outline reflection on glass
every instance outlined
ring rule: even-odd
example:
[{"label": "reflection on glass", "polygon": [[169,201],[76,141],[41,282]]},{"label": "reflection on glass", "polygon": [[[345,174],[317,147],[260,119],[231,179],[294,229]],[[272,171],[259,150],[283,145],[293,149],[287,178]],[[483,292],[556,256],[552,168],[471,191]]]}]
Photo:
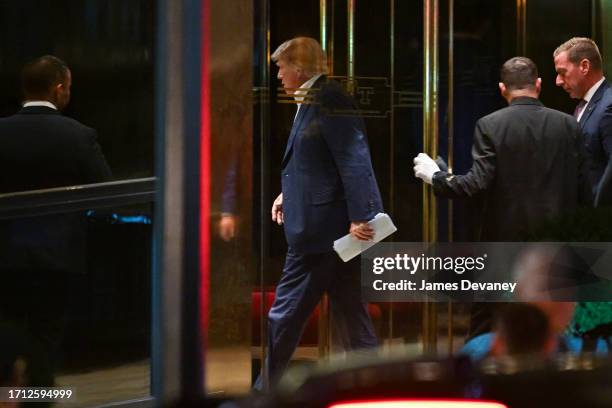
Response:
[{"label": "reflection on glass", "polygon": [[[385,204],[398,226],[397,240],[421,241],[421,187],[412,175],[412,158],[421,151],[423,71],[423,2],[319,1],[292,3],[273,0],[260,0],[236,6],[215,5],[211,12],[217,25],[211,29],[211,173],[212,221],[209,334],[206,354],[207,392],[243,392],[249,389],[251,372],[258,373],[260,336],[270,298],[282,267],[285,250],[282,229],[270,226],[268,205],[280,190],[279,169],[295,111],[291,105],[279,103],[276,81],[267,79],[276,73],[270,69],[268,47],[298,35],[317,37],[321,32],[321,20],[327,25],[327,45],[335,76],[342,77],[354,73],[352,88],[362,93],[353,96],[376,114],[365,118],[374,168]],[[484,0],[456,0],[454,18],[454,102],[453,116],[455,171],[461,172],[471,166],[472,131],[476,120],[502,105],[496,86],[500,63],[516,53],[516,2],[509,0],[497,4]],[[378,304],[375,322],[379,336],[390,342],[418,343],[420,334],[419,305],[407,304]],[[554,17],[576,18],[576,24],[560,24],[554,29],[567,31],[568,27],[581,27],[585,16],[572,8],[549,9],[546,2],[534,0],[527,37],[527,49],[550,62],[551,47],[537,45],[551,37],[538,35],[537,19]],[[456,205],[455,230],[457,240],[473,238],[476,224],[472,214],[478,203],[470,202]],[[440,106],[445,107],[449,98],[446,54],[449,38],[440,30]],[[306,326],[307,344],[301,344],[295,358],[316,359],[317,326]],[[447,152],[445,142],[448,117],[443,107],[440,113],[440,152]],[[262,246],[261,277],[255,286],[253,252]],[[250,90],[254,84],[261,97],[255,111],[262,114],[253,122]],[[448,18],[447,2],[440,1],[441,22]],[[468,321],[464,318],[454,327],[465,332]],[[381,80],[384,85],[366,83],[365,78]],[[321,19],[320,4],[327,8],[327,18]],[[440,226],[448,222],[440,210]],[[256,40],[253,57],[250,44],[254,36]],[[547,12],[532,13],[545,5]],[[261,19],[252,26],[253,17]]]},{"label": "reflection on glass", "polygon": [[151,222],[151,204],[126,207],[0,220],[0,238],[2,249],[0,309],[0,327],[3,344],[1,356],[5,370],[1,374],[2,386],[61,386],[74,390],[74,400],[68,401],[72,405],[85,406],[149,396],[151,256],[152,227]]},{"label": "reflection on glass", "polygon": [[0,26],[2,30],[0,45],[0,116],[5,117],[19,111],[22,99],[20,71],[26,62],[46,54],[56,55],[65,61],[72,70],[72,101],[65,110],[66,116],[74,118],[97,131],[100,144],[116,178],[135,178],[153,175],[153,52],[155,33],[155,1],[145,0],[124,1],[120,0],[87,0],[75,2],[68,0],[42,0],[35,3],[11,1],[0,2]]},{"label": "reflection on glass", "polygon": [[[76,3],[67,1],[42,1],[35,4],[19,2],[1,2],[0,9],[4,56],[0,69],[0,114],[3,118],[0,127],[0,169],[3,175],[0,182],[0,194],[13,192],[100,182],[110,179],[109,162],[116,176],[150,175],[152,171],[152,72],[153,16],[151,2],[131,2],[90,0]],[[149,395],[149,355],[151,210],[147,206],[43,215],[24,206],[25,215],[0,220],[0,270],[3,280],[0,291],[0,325],[2,344],[0,382],[4,385],[49,386],[55,384],[76,389],[77,405],[90,405]],[[48,57],[36,60],[22,69],[27,62],[46,54],[56,55],[66,62]]]},{"label": "reflection on glass", "polygon": [[218,31],[213,27],[211,33],[211,112],[211,240],[208,333],[205,353],[206,393],[239,394],[249,392],[251,381],[251,350],[250,343],[251,295],[255,280],[253,264],[253,179],[252,64],[251,42],[253,25],[250,1],[242,0],[219,4],[212,9],[211,21],[222,21],[223,29]]},{"label": "reflection on glass", "polygon": [[[0,141],[0,194],[12,192],[99,182],[110,179],[107,160],[116,178],[151,175],[153,170],[153,58],[155,1],[88,0],[76,2],[61,0],[44,0],[35,4],[27,2],[0,2],[0,25],[2,29],[0,75]],[[60,385],[74,388],[77,392],[76,405],[90,405],[149,395],[150,280],[151,232],[150,204],[94,211],[43,215],[30,212],[16,218],[0,219],[0,271],[3,279],[0,292],[1,385]],[[30,76],[22,90],[21,69],[29,61],[48,53],[60,57],[68,66],[60,75],[30,66]],[[24,101],[38,101],[18,114]]]}]

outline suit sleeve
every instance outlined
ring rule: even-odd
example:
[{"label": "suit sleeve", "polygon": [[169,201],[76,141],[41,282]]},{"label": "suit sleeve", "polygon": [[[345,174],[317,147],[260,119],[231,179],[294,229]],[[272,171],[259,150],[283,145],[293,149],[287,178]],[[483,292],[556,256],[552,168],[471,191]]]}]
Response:
[{"label": "suit sleeve", "polygon": [[231,155],[229,162],[226,170],[223,187],[221,205],[221,212],[225,214],[236,214],[237,192],[237,159],[235,155]]},{"label": "suit sleeve", "polygon": [[103,154],[100,146],[97,141],[97,132],[93,129],[88,129],[88,133],[85,139],[80,159],[80,166],[83,177],[86,183],[94,183],[108,181],[113,177],[110,169]]},{"label": "suit sleeve", "polygon": [[444,171],[440,171],[434,174],[433,181],[433,187],[436,195],[449,198],[472,197],[488,188],[495,176],[496,168],[496,152],[490,136],[487,132],[486,125],[481,119],[476,125],[474,137],[474,144],[472,149],[473,165],[466,175],[451,175]]},{"label": "suit sleeve", "polygon": [[608,106],[599,123],[599,133],[604,153],[607,158],[607,166],[597,188],[595,200],[595,206],[612,205],[612,105]]},{"label": "suit sleeve", "polygon": [[320,131],[332,155],[341,179],[348,208],[348,216],[351,221],[371,220],[377,213],[382,211],[382,207],[380,195],[374,174],[364,125],[361,117],[345,112],[356,110],[350,97],[339,90],[334,89],[321,94],[321,102]]}]

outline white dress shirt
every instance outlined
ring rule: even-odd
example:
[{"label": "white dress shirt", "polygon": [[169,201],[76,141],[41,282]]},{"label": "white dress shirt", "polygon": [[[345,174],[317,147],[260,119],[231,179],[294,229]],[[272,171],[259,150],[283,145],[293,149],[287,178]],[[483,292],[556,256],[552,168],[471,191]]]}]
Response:
[{"label": "white dress shirt", "polygon": [[593,96],[597,90],[604,81],[606,77],[602,77],[601,79],[590,88],[582,99],[586,101],[585,105],[579,113],[577,117],[577,121],[581,121],[580,120],[588,105]]},{"label": "white dress shirt", "polygon": [[56,106],[52,103],[47,101],[28,101],[23,104],[23,107],[39,106],[43,106],[51,108],[55,110],[58,110]]},{"label": "white dress shirt", "polygon": [[305,95],[307,95],[308,91],[312,86],[323,74],[319,74],[314,76],[301,85],[294,93],[293,96],[296,101],[298,107],[294,119],[296,118],[303,101],[304,101]]}]

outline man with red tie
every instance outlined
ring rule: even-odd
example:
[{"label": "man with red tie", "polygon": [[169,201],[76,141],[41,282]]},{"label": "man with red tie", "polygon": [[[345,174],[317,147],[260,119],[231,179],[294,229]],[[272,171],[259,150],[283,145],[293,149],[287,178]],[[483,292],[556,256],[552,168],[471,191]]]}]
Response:
[{"label": "man with red tie", "polygon": [[596,206],[612,204],[612,162],[609,158],[612,154],[612,87],[603,75],[602,58],[596,43],[592,40],[587,38],[572,38],[558,47],[553,53],[556,73],[556,85],[562,87],[572,98],[580,100],[574,113],[585,136],[585,143],[590,161],[590,176]]},{"label": "man with red tie", "polygon": [[[274,201],[271,211],[272,220],[284,227],[288,249],[282,274],[276,289],[275,300],[268,316],[268,349],[266,364],[271,386],[275,385],[283,373],[299,341],[306,321],[325,292],[329,295],[331,310],[336,325],[346,337],[348,350],[369,349],[377,347],[377,340],[367,309],[360,296],[360,265],[358,257],[344,263],[333,250],[333,241],[348,233],[358,240],[372,240],[374,232],[367,222],[384,209],[374,173],[363,119],[356,112],[355,103],[336,81],[327,78],[326,56],[318,42],[312,38],[298,37],[281,44],[271,57],[278,67],[278,77],[286,93],[293,96],[298,106],[282,161],[281,185],[283,190]],[[254,387],[261,390],[263,386],[263,379],[261,375]]]}]

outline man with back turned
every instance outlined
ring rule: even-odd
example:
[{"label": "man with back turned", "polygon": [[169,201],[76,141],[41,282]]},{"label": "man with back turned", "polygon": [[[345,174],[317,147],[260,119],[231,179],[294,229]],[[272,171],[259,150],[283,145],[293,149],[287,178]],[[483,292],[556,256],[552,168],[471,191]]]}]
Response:
[{"label": "man with back turned", "polygon": [[[480,119],[476,124],[472,153],[473,165],[466,175],[454,175],[439,168],[435,161],[422,152],[414,160],[415,176],[432,185],[436,196],[451,198],[461,198],[481,196],[484,201],[479,237],[479,241],[517,241],[522,235],[532,231],[545,220],[574,211],[581,202],[588,203],[590,198],[582,133],[575,120],[572,116],[547,108],[538,99],[541,89],[541,83],[536,66],[530,59],[523,57],[514,57],[503,64],[501,71],[500,93],[510,105]],[[471,336],[490,330],[490,307],[476,305],[473,310]]]},{"label": "man with back turned", "polygon": [[24,102],[22,109],[16,114],[7,118],[0,119],[0,175],[0,194],[11,192],[99,182],[110,178],[110,171],[96,139],[96,131],[60,113],[70,101],[72,79],[70,70],[62,60],[53,56],[43,56],[27,64],[22,71],[22,87]]},{"label": "man with back turned", "polygon": [[[60,113],[69,103],[72,77],[70,70],[61,59],[47,55],[26,64],[22,71],[23,108],[16,114],[0,120],[0,194],[101,182],[110,180],[111,172],[96,140],[96,131]],[[86,226],[83,214],[77,212],[14,218],[0,220],[0,320],[23,327],[49,358],[49,365],[52,366],[62,338],[70,273],[85,273],[86,259]]]}]

